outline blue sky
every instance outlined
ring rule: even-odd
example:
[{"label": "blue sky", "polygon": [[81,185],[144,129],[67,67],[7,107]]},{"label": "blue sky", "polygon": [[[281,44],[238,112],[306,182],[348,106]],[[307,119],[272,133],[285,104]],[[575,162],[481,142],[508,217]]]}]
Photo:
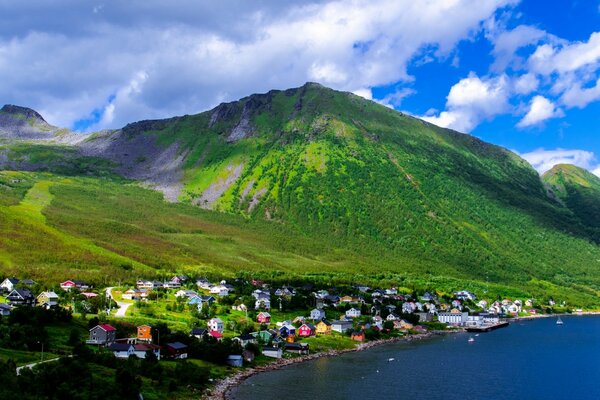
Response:
[{"label": "blue sky", "polygon": [[253,93],[299,86],[311,80],[336,89],[350,91],[428,121],[474,135],[518,152],[541,172],[560,162],[574,163],[600,175],[600,136],[596,133],[600,115],[600,1],[472,0],[316,0],[304,1],[282,0],[241,1],[178,0],[168,3],[157,0],[89,0],[23,1],[0,0],[0,102],[33,107],[53,124],[83,131],[118,128],[137,120],[196,113]]}]

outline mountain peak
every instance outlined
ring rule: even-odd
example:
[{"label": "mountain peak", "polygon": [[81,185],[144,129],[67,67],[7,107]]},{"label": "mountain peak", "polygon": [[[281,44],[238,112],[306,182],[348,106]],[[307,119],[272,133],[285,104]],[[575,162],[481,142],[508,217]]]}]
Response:
[{"label": "mountain peak", "polygon": [[47,123],[41,115],[36,111],[30,108],[15,105],[7,104],[0,109],[1,114],[2,113],[17,116],[21,116],[28,120],[31,119],[35,120],[36,122],[40,122]]}]

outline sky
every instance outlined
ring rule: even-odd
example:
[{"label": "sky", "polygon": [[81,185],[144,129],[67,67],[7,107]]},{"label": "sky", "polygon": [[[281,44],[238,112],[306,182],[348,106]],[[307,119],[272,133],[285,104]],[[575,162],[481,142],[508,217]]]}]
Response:
[{"label": "sky", "polygon": [[0,103],[27,106],[39,111],[49,123],[83,132],[122,127],[129,122],[197,113],[253,93],[300,86],[309,81],[354,93],[438,125],[474,135],[517,152],[542,173],[557,163],[573,163],[600,175],[600,0],[417,0],[325,0],[303,1],[281,0],[176,0],[167,2],[155,0],[101,1],[75,0],[0,0]]}]

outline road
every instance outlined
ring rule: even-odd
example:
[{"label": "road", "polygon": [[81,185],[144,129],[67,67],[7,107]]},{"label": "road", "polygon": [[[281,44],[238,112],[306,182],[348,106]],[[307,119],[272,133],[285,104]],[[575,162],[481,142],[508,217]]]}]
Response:
[{"label": "road", "polygon": [[[50,359],[46,360],[28,364],[21,366],[16,368],[16,374],[19,375],[24,368],[30,369],[37,365],[44,363],[54,362],[59,360],[62,357],[57,357]],[[70,356],[66,356],[69,358],[73,357],[71,354]]]},{"label": "road", "polygon": [[111,297],[117,304],[119,307],[115,313],[115,317],[125,317],[126,315],[127,310],[132,304],[133,303],[128,303],[115,300],[112,294],[112,289],[115,287],[107,287],[106,290],[107,296]]}]

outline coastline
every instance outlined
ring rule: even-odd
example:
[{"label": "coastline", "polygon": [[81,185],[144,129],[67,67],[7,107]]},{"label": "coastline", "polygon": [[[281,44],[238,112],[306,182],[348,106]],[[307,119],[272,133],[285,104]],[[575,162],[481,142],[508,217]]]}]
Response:
[{"label": "coastline", "polygon": [[288,359],[280,359],[272,363],[265,365],[240,371],[220,380],[212,388],[205,390],[203,398],[210,400],[227,400],[233,389],[243,381],[257,374],[265,372],[272,371],[291,365],[305,362],[325,357],[332,357],[347,353],[366,350],[381,345],[400,342],[408,342],[430,338],[441,335],[464,332],[465,331],[461,329],[445,331],[435,331],[419,334],[377,340],[360,344],[354,348],[339,350],[333,350],[311,354],[307,356]]},{"label": "coastline", "polygon": [[[445,331],[433,331],[425,333],[377,340],[360,344],[352,349],[334,350],[311,354],[307,356],[288,359],[280,359],[269,364],[240,371],[233,374],[216,382],[214,386],[204,391],[202,398],[213,400],[228,400],[232,390],[242,382],[247,379],[260,373],[277,370],[293,364],[302,363],[324,357],[331,357],[340,355],[345,353],[361,351],[382,345],[399,342],[421,340],[441,335],[465,332],[465,329],[454,329]],[[541,314],[509,318],[507,321],[511,323],[521,321],[562,316],[587,316],[600,315],[600,312],[593,312],[571,313]]]}]

